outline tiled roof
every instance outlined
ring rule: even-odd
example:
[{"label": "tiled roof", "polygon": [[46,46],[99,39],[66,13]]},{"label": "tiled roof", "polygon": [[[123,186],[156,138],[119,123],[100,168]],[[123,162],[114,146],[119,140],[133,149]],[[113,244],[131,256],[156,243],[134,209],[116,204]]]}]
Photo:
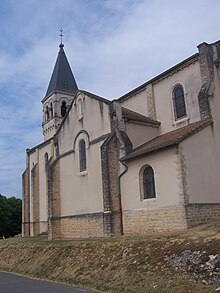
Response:
[{"label": "tiled roof", "polygon": [[46,94],[46,97],[53,92],[53,91],[58,90],[70,93],[75,93],[78,89],[76,82],[71,69],[68,61],[63,48],[65,46],[62,44],[59,45],[60,49],[58,55],[52,75],[49,84]]},{"label": "tiled roof", "polygon": [[160,124],[160,122],[154,120],[137,112],[131,110],[126,108],[122,107],[122,115],[125,119],[130,120],[134,122],[140,122],[146,124],[150,124],[155,126],[159,126]]},{"label": "tiled roof", "polygon": [[156,137],[142,145],[132,150],[132,152],[120,159],[123,161],[125,161],[154,151],[156,151],[166,147],[179,144],[181,142],[192,135],[198,132],[207,126],[211,124],[212,124],[212,120],[206,120],[204,121],[200,121],[189,125],[170,132],[164,134]]}]

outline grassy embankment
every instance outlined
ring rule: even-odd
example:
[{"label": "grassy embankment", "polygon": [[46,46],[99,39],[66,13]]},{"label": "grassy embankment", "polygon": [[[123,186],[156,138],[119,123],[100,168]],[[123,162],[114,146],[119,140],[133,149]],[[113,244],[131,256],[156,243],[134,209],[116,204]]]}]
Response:
[{"label": "grassy embankment", "polygon": [[[196,276],[195,272],[198,271],[198,266],[192,266],[190,272],[184,272],[178,269],[173,268],[165,259],[174,255],[179,256],[185,251],[197,252],[199,251],[204,252],[203,261],[207,261],[209,255],[215,255],[220,253],[220,223],[210,225],[204,225],[187,231],[177,235],[164,235],[147,237],[119,238],[88,240],[54,241],[50,241],[40,238],[15,238],[0,240],[0,271],[6,271],[13,272],[38,278],[53,280],[90,288],[96,289],[102,292],[139,293],[156,292],[160,293],[165,292],[174,293],[199,292],[214,292],[220,285],[217,281],[209,285],[205,285],[205,279],[196,280]],[[123,256],[124,250],[128,250],[127,254]],[[220,264],[219,271],[217,267],[217,274],[220,273]],[[201,266],[202,258],[199,264]]]}]

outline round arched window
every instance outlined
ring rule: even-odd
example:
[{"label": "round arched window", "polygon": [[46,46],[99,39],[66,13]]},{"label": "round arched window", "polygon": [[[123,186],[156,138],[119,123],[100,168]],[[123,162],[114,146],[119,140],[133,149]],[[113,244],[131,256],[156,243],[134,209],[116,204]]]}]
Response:
[{"label": "round arched window", "polygon": [[178,85],[174,88],[173,93],[173,102],[175,115],[175,119],[177,120],[181,118],[186,116],[186,108],[184,95],[184,91],[182,86],[180,85]]},{"label": "round arched window", "polygon": [[142,168],[140,173],[141,195],[142,199],[147,199],[154,198],[156,197],[155,184],[154,172],[152,167],[148,165],[143,168]]}]

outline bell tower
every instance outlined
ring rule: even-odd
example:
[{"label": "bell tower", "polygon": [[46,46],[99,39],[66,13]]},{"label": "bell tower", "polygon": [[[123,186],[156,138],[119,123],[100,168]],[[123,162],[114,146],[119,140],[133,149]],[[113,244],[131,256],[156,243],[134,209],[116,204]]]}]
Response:
[{"label": "bell tower", "polygon": [[58,128],[67,112],[73,98],[78,89],[77,85],[68,61],[66,55],[64,51],[64,46],[62,42],[62,28],[61,30],[61,42],[59,46],[59,50],[58,55],[52,75],[49,84],[46,94],[42,101],[43,107],[43,117],[42,126],[44,138],[44,141],[54,136]]}]

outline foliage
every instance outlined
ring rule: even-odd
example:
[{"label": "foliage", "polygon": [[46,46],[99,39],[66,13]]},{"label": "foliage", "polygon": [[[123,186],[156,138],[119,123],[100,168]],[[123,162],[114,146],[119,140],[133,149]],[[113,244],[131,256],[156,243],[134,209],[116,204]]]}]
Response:
[{"label": "foliage", "polygon": [[0,238],[4,237],[7,238],[15,235],[21,233],[22,212],[22,203],[21,199],[16,199],[18,198],[12,197],[8,198],[0,194]]}]

